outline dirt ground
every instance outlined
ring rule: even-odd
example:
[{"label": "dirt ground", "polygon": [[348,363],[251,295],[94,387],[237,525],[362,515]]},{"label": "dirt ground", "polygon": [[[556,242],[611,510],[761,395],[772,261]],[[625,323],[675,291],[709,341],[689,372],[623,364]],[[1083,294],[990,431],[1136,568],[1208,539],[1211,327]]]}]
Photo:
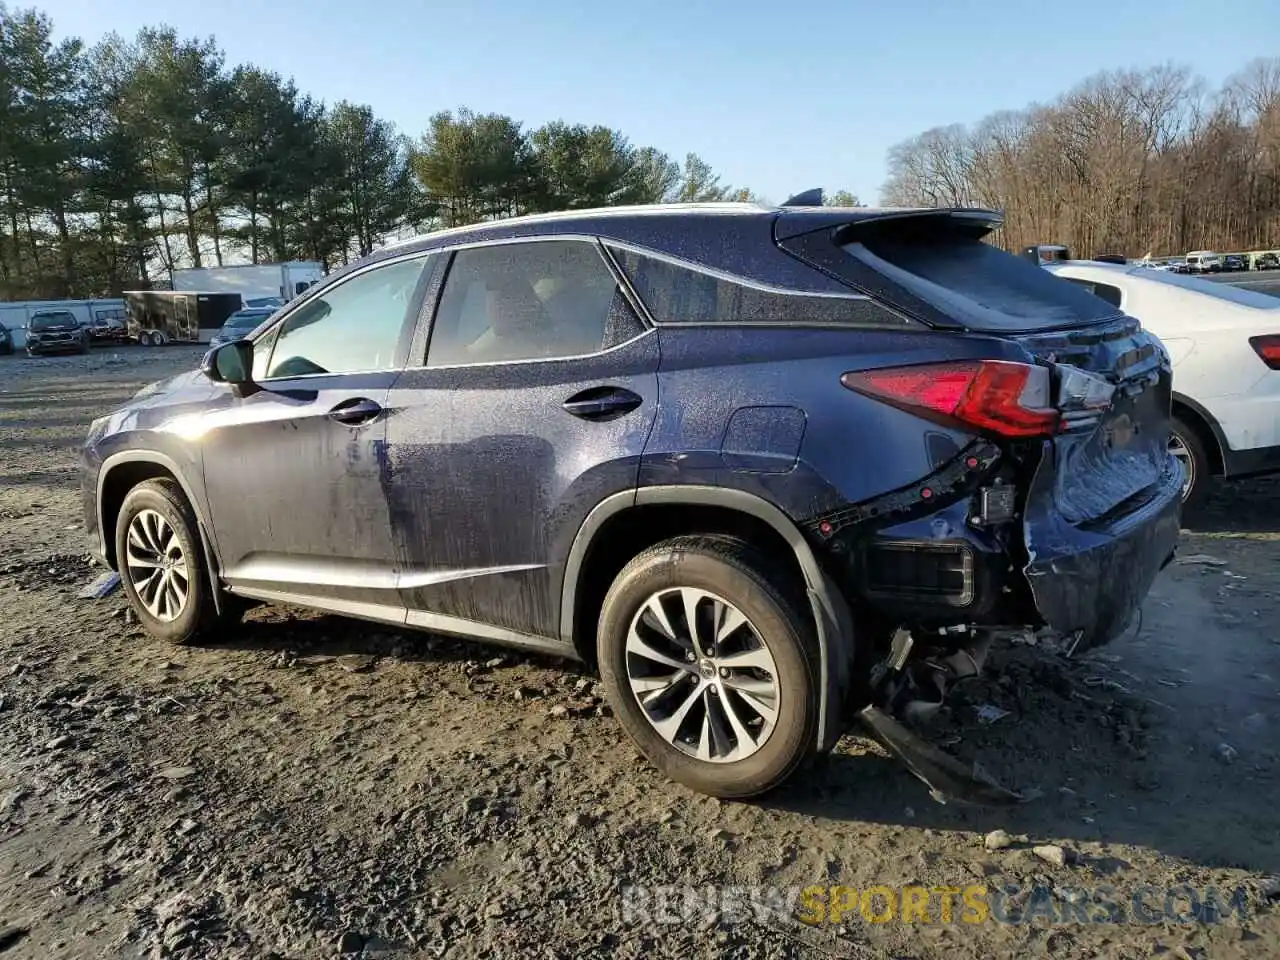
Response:
[{"label": "dirt ground", "polygon": [[[83,553],[76,455],[88,424],[146,383],[196,363],[192,348],[125,348],[69,358],[0,358],[0,952],[6,960],[99,957],[914,957],[1280,957],[1280,805],[1276,804],[1280,719],[1280,481],[1223,486],[1202,529],[1185,532],[1179,555],[1149,596],[1140,628],[1084,660],[1067,661],[1032,645],[1004,650],[929,736],[1035,797],[1013,809],[967,808],[934,802],[922,785],[867,740],[849,735],[829,759],[760,803],[720,803],[671,784],[640,761],[599,699],[594,677],[569,664],[331,617],[264,606],[209,647],[169,649],[140,632],[119,593],[97,601],[74,596],[95,575]],[[795,923],[796,905],[767,898],[800,887],[853,887],[852,899],[875,885],[986,889],[992,907],[984,922],[942,913],[939,893],[922,917],[869,923],[858,906],[814,926]],[[695,900],[660,899],[652,889],[685,886],[706,899],[708,885],[773,889],[755,895],[774,905],[698,919]],[[986,836],[999,828],[1011,843],[989,851]],[[1068,907],[1110,903],[1117,911],[1074,912]],[[883,917],[884,891],[861,906]],[[1022,910],[1049,896],[1052,910]],[[1213,910],[1209,886],[1225,901]]]}]

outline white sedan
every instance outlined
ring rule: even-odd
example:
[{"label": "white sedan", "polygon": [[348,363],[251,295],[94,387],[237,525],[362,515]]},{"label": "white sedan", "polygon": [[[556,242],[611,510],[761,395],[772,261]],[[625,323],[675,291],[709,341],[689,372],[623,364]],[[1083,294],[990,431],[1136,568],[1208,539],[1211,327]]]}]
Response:
[{"label": "white sedan", "polygon": [[1174,367],[1173,431],[1169,447],[1182,461],[1187,475],[1182,497],[1189,514],[1205,502],[1211,476],[1239,477],[1280,471],[1280,298],[1229,284],[1168,272],[1084,261],[1061,261],[1044,267],[1058,276],[1084,286],[1137,319],[1164,342]]}]

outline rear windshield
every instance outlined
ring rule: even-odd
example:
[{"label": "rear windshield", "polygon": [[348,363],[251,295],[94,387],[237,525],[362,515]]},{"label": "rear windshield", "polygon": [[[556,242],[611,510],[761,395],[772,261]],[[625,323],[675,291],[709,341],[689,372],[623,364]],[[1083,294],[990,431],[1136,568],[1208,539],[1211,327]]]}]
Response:
[{"label": "rear windshield", "polygon": [[1144,279],[1159,283],[1191,290],[1227,302],[1263,309],[1280,309],[1280,298],[1239,285],[1225,282],[1217,282],[1189,275],[1162,271],[1154,271],[1142,274]]},{"label": "rear windshield", "polygon": [[844,251],[949,317],[974,329],[1010,332],[1052,328],[1101,321],[1117,315],[1119,310],[1084,290],[1061,281],[1044,268],[978,240],[940,231],[936,240],[917,234],[909,240],[900,239],[887,231],[881,236],[846,244]]},{"label": "rear windshield", "polygon": [[30,328],[34,331],[45,330],[55,326],[76,325],[75,316],[68,312],[50,313],[38,314],[31,319]]}]

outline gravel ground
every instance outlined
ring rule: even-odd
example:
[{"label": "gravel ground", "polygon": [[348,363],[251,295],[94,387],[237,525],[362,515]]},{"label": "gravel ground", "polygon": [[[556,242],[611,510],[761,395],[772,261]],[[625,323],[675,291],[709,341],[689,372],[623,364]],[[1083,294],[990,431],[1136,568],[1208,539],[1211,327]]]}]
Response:
[{"label": "gravel ground", "polygon": [[[599,699],[596,678],[569,664],[294,610],[263,606],[211,646],[169,649],[139,631],[120,596],[78,601],[74,593],[95,575],[83,555],[75,458],[88,423],[146,383],[195,364],[195,350],[175,347],[64,358],[0,358],[0,954],[10,957],[648,957],[1229,957],[1280,956],[1280,807],[1275,802],[1280,709],[1279,483],[1224,485],[1202,530],[1185,532],[1180,561],[1160,576],[1135,633],[1078,662],[1029,645],[998,652],[987,677],[963,689],[929,736],[1036,798],[1011,810],[936,804],[924,787],[867,740],[846,736],[833,756],[760,803],[721,803],[672,785],[641,762]],[[645,916],[629,887],[693,886],[705,898],[707,884],[747,887],[985,887],[992,912],[985,922],[942,921],[940,893],[921,916],[871,923],[856,909],[819,926],[798,925],[787,906],[700,919],[673,901]],[[1081,923],[1080,896],[1119,905],[1118,922]],[[1191,915],[1185,885],[1238,899]],[[1012,923],[1042,893],[1053,909]]]}]

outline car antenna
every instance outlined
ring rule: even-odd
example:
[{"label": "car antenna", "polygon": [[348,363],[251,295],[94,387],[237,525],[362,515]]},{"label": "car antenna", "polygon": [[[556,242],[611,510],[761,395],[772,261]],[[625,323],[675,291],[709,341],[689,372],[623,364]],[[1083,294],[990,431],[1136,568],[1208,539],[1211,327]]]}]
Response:
[{"label": "car antenna", "polygon": [[821,206],[823,202],[823,189],[819,187],[803,191],[790,197],[780,205],[784,207],[807,206]]}]

